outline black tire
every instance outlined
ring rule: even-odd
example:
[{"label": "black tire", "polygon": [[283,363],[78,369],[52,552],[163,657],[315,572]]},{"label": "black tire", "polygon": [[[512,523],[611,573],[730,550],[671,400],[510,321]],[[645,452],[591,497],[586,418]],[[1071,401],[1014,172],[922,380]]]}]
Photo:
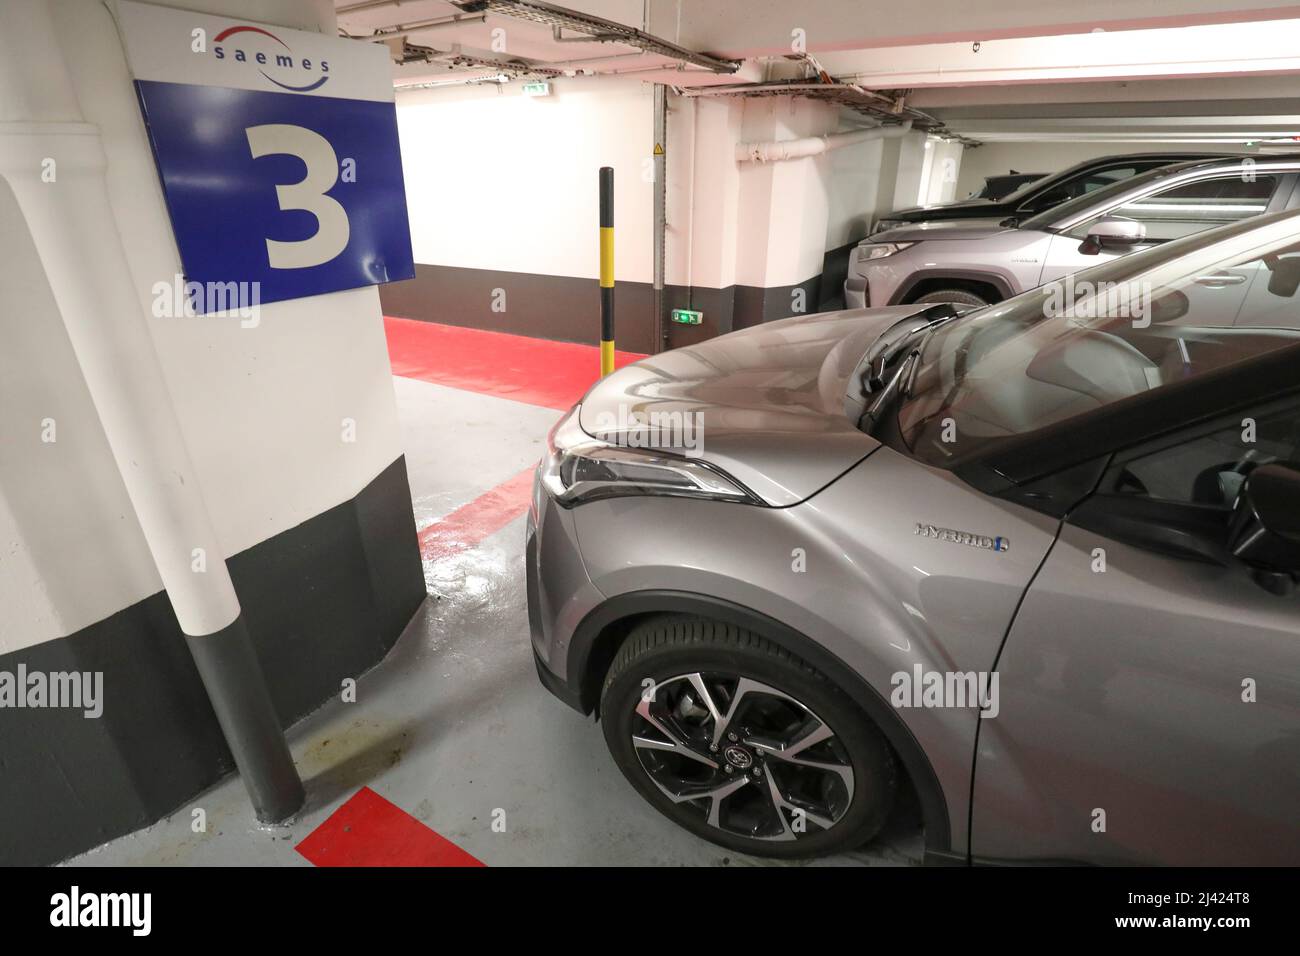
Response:
[{"label": "black tire", "polygon": [[[889,816],[896,788],[896,761],[885,738],[840,689],[797,657],[767,639],[731,625],[700,618],[675,615],[652,618],[632,629],[606,675],[601,696],[601,718],[606,742],[616,764],[636,790],[665,816],[706,840],[742,853],[786,859],[806,858],[859,847],[877,834]],[[692,742],[691,751],[709,757],[708,740],[718,722],[705,717],[699,725],[678,721],[682,706],[705,712],[689,675],[704,675],[717,710],[724,713],[729,679],[736,679],[730,698],[744,697],[726,731],[744,732],[737,745],[726,745],[711,755],[719,765],[712,770],[692,757],[645,748],[647,735],[665,741]],[[716,826],[708,820],[712,797],[673,802],[656,783],[642,753],[662,780],[677,780],[668,763],[707,778],[697,786],[707,788],[755,776],[729,796]],[[791,729],[806,718],[802,729],[825,726],[833,736],[804,750],[813,757],[777,759],[771,747],[746,745],[763,738],[761,724],[792,715]],[[637,712],[649,681],[653,682],[646,708],[660,708],[653,725]],[[794,837],[789,824],[799,816],[790,799],[813,809],[804,811],[803,832]],[[754,761],[721,776],[738,751],[747,751]],[[795,791],[813,789],[826,800],[827,814],[816,798],[803,804]],[[788,700],[746,684],[747,692],[739,691],[741,677],[788,696]],[[827,829],[809,821],[815,818],[831,822]],[[676,795],[694,791],[694,782]],[[642,746],[633,746],[634,730]],[[845,778],[850,767],[852,787]],[[834,773],[823,770],[834,763]]]},{"label": "black tire", "polygon": [[955,288],[931,291],[913,300],[913,304],[951,303],[982,307],[991,304],[990,300],[968,290]]}]

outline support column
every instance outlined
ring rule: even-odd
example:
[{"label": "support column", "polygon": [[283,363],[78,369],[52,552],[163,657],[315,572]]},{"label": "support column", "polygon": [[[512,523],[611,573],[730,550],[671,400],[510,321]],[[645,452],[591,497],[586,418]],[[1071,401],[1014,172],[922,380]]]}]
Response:
[{"label": "support column", "polygon": [[[829,209],[830,158],[823,154],[770,162],[743,162],[740,167],[740,219],[737,234],[736,267],[737,296],[734,324],[738,328],[816,309],[825,250]],[[746,99],[742,135],[744,142],[775,142],[834,134],[839,125],[839,109],[828,104],[803,98]]]},{"label": "support column", "polygon": [[0,34],[0,183],[13,192],[24,221],[5,225],[29,230],[131,503],[259,820],[278,823],[300,809],[305,797],[237,601],[220,543],[211,522],[139,300],[136,295],[104,179],[105,159],[98,129],[82,122],[45,4],[29,0],[5,5],[12,18]]}]

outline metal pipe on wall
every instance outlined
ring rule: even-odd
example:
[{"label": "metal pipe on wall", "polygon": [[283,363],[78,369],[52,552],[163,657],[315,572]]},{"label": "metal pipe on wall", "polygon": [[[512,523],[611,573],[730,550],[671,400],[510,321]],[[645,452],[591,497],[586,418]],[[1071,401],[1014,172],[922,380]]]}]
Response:
[{"label": "metal pipe on wall", "polygon": [[818,155],[840,148],[872,140],[901,137],[912,129],[912,120],[906,120],[895,126],[883,126],[791,140],[759,143],[737,143],[736,148],[736,160],[741,161],[768,162],[782,161]]},{"label": "metal pipe on wall", "polygon": [[668,326],[665,320],[664,307],[666,225],[666,164],[667,86],[656,83],[654,90],[653,174],[654,178],[653,217],[653,302],[656,351],[662,351],[668,347]]}]

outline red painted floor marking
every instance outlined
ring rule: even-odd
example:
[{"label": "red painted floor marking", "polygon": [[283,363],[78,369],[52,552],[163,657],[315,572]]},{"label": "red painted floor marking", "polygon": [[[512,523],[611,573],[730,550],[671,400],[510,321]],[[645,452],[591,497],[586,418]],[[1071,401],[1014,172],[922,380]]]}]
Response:
[{"label": "red painted floor marking", "polygon": [[[569,409],[599,377],[599,348],[592,346],[385,316],[385,326],[393,374],[561,410]],[[614,356],[617,368],[647,356],[620,351]]]},{"label": "red painted floor marking", "polygon": [[364,786],[294,848],[314,865],[322,867],[481,867],[485,864],[369,788]]},{"label": "red painted floor marking", "polygon": [[530,467],[419,531],[421,557],[427,560],[439,560],[476,547],[484,539],[526,512],[529,506],[535,467]]}]

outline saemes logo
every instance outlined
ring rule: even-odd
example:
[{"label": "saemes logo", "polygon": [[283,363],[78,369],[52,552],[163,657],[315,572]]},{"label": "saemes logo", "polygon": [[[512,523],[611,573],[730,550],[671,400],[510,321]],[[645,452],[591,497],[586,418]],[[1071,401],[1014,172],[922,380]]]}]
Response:
[{"label": "saemes logo", "polygon": [[[283,89],[298,92],[309,92],[321,88],[329,78],[329,63],[324,60],[315,62],[307,58],[296,56],[284,41],[265,29],[249,25],[239,25],[224,30],[213,39],[212,51],[216,59],[255,65],[264,78]],[[285,81],[296,81],[310,78],[306,84]],[[275,46],[258,36],[274,41]]]}]

